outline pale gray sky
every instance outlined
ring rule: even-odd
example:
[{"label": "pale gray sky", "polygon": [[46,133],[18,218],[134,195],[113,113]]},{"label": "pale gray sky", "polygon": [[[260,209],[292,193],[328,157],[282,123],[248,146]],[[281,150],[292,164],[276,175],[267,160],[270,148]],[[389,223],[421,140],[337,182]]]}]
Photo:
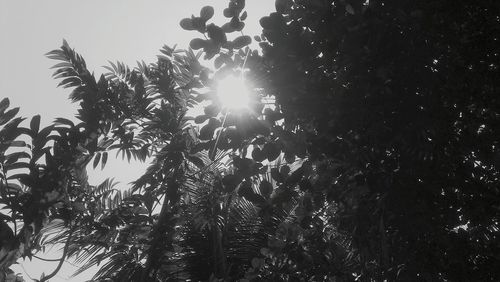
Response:
[{"label": "pale gray sky", "polygon": [[[53,70],[49,69],[56,62],[46,58],[43,54],[60,47],[63,38],[85,58],[88,68],[98,74],[104,72],[102,65],[107,65],[107,61],[122,61],[134,68],[136,60],[143,60],[147,63],[154,61],[159,50],[164,44],[186,48],[191,38],[198,36],[198,32],[181,30],[179,20],[192,14],[198,15],[202,6],[210,5],[215,8],[214,23],[223,24],[226,19],[222,17],[222,11],[229,1],[222,0],[145,0],[141,1],[109,0],[92,0],[80,1],[58,0],[0,0],[0,98],[9,97],[12,106],[21,106],[20,115],[30,117],[36,114],[42,114],[42,123],[47,124],[57,117],[71,117],[77,108],[67,99],[70,89],[56,88],[58,82],[51,78]],[[274,0],[247,0],[246,8],[248,16],[244,33],[252,36],[260,34],[259,18],[274,10]],[[114,177],[126,184],[141,174],[142,166],[129,166],[111,160],[105,173],[95,177],[95,181],[101,181],[105,176]],[[39,278],[42,271],[49,273],[55,268],[55,264],[40,264],[35,258],[32,263],[23,263],[24,268],[34,278]],[[75,268],[67,263],[52,282],[65,281]],[[88,274],[77,277],[71,281],[84,281],[92,276]],[[18,265],[15,271],[23,271]]]}]

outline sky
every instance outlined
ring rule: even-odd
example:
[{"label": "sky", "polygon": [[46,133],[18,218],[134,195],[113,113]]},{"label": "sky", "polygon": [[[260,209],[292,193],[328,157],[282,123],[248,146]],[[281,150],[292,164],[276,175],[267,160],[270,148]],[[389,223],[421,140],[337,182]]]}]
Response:
[{"label": "sky", "polygon": [[[227,20],[222,16],[223,8],[227,6],[227,0],[147,0],[142,1],[112,0],[88,0],[84,1],[64,0],[0,0],[0,100],[6,97],[10,99],[12,107],[20,107],[20,115],[29,118],[37,114],[42,115],[42,124],[48,125],[56,117],[71,118],[76,111],[76,106],[67,99],[71,89],[56,88],[58,82],[50,77],[54,70],[49,68],[57,62],[47,59],[44,54],[61,46],[63,38],[86,60],[88,69],[95,72],[96,76],[106,71],[102,68],[109,61],[121,61],[134,68],[136,61],[154,62],[159,49],[165,44],[171,46],[177,44],[177,48],[186,48],[192,38],[199,35],[194,31],[185,31],[180,28],[178,21],[193,14],[198,15],[202,6],[209,5],[215,7],[214,23],[221,25]],[[91,184],[98,184],[107,177],[114,177],[124,185],[140,176],[145,166],[110,159],[104,172],[89,171]],[[251,36],[260,34],[261,30],[258,19],[274,10],[274,0],[248,0],[245,9],[248,13],[244,33]],[[48,274],[57,266],[53,263],[42,263],[33,258],[33,262],[27,262],[14,267],[16,272],[24,273],[25,281],[30,281],[29,276],[37,279],[44,270]],[[76,267],[66,263],[56,277],[50,282],[67,281]],[[70,281],[84,281],[91,278],[93,273],[85,273]],[[58,257],[59,251],[48,253],[54,258]]]}]

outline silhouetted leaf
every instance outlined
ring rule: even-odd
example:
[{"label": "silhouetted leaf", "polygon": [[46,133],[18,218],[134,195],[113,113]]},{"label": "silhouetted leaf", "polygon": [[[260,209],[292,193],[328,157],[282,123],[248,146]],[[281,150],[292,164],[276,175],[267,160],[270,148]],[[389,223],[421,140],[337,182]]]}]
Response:
[{"label": "silhouetted leaf", "polygon": [[16,116],[19,111],[19,108],[14,108],[8,111],[3,114],[0,115],[0,125],[3,125],[10,121],[10,120]]},{"label": "silhouetted leaf", "polygon": [[210,104],[204,108],[205,115],[207,115],[209,117],[215,117],[219,114],[220,110],[220,107],[218,105],[214,104]]},{"label": "silhouetted leaf", "polygon": [[261,162],[267,158],[267,156],[263,153],[261,149],[257,147],[254,147],[252,151],[252,157],[255,161],[260,162]]},{"label": "silhouetted leaf", "polygon": [[99,163],[101,157],[101,153],[97,153],[94,158],[93,165],[93,169],[95,169]]},{"label": "silhouetted leaf", "polygon": [[211,140],[213,137],[214,129],[215,131],[216,127],[210,124],[207,124],[201,128],[199,136],[200,140]]},{"label": "silhouetted leaf", "polygon": [[55,121],[56,124],[70,125],[68,126],[73,127],[75,126],[74,124],[71,120],[63,118],[56,118]]},{"label": "silhouetted leaf", "polygon": [[206,41],[202,39],[198,38],[197,38],[190,40],[190,47],[194,50],[198,50],[206,47]]},{"label": "silhouetted leaf", "polygon": [[200,115],[196,116],[195,120],[194,120],[196,124],[200,124],[206,121],[209,117],[210,116],[204,115]]},{"label": "silhouetted leaf", "polygon": [[231,9],[227,8],[226,7],[223,11],[223,15],[227,18],[229,18],[233,17],[233,11]]},{"label": "silhouetted leaf", "polygon": [[232,43],[233,48],[238,49],[240,49],[250,44],[251,42],[252,41],[250,36],[246,36],[240,36],[233,40]]},{"label": "silhouetted leaf", "polygon": [[263,152],[266,156],[267,158],[270,162],[276,160],[274,159],[278,158],[281,153],[281,151],[278,146],[274,143],[268,143],[264,145]]},{"label": "silhouetted leaf", "polygon": [[17,140],[13,140],[15,141],[11,141],[9,144],[10,147],[25,147],[27,145],[25,141]]},{"label": "silhouetted leaf", "polygon": [[271,171],[271,177],[278,183],[283,183],[284,180],[283,179],[282,175],[280,174],[278,169],[276,168],[272,168]]},{"label": "silhouetted leaf", "polygon": [[29,168],[30,166],[30,164],[29,163],[19,162],[15,162],[17,163],[6,164],[5,166],[5,170],[10,171],[8,170],[12,170],[24,168]]},{"label": "silhouetted leaf", "polygon": [[201,9],[200,13],[200,17],[206,21],[207,21],[213,17],[214,13],[214,8],[210,6],[205,6]]},{"label": "silhouetted leaf", "polygon": [[247,16],[247,12],[245,10],[240,16],[240,20],[242,21],[246,20]]},{"label": "silhouetted leaf", "polygon": [[0,101],[0,117],[4,112],[8,107],[9,107],[10,103],[8,98],[5,98]]},{"label": "silhouetted leaf", "polygon": [[38,133],[40,125],[40,115],[35,115],[31,120],[30,124],[30,128],[32,131],[35,136]]},{"label": "silhouetted leaf", "polygon": [[107,162],[108,156],[108,152],[104,152],[102,153],[101,164],[101,170],[104,169],[105,166]]},{"label": "silhouetted leaf", "polygon": [[273,186],[272,185],[269,181],[265,180],[262,180],[260,184],[259,188],[261,195],[265,197],[266,199],[270,199],[269,198],[273,190]]},{"label": "silhouetted leaf", "polygon": [[181,28],[185,29],[186,30],[196,30],[196,29],[193,25],[192,20],[189,18],[185,18],[181,20],[180,23]]},{"label": "silhouetted leaf", "polygon": [[290,167],[288,165],[284,165],[280,167],[280,173],[284,178],[287,177],[290,171]]},{"label": "silhouetted leaf", "polygon": [[248,197],[252,194],[254,193],[251,186],[251,183],[247,181],[243,181],[240,186],[238,190],[238,194],[239,196],[247,198]]},{"label": "silhouetted leaf", "polygon": [[208,37],[213,40],[216,44],[220,44],[220,45],[226,42],[227,40],[225,32],[218,26],[212,23],[213,24],[208,25],[207,28]]}]

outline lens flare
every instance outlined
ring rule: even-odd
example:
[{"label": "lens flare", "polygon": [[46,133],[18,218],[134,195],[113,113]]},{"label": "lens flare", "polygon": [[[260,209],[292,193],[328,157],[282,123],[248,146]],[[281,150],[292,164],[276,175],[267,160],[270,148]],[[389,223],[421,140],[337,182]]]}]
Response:
[{"label": "lens flare", "polygon": [[217,94],[221,102],[226,109],[236,110],[237,109],[243,109],[248,107],[250,102],[249,97],[249,90],[247,86],[246,86],[242,77],[237,77],[233,75],[229,75],[218,82]]}]

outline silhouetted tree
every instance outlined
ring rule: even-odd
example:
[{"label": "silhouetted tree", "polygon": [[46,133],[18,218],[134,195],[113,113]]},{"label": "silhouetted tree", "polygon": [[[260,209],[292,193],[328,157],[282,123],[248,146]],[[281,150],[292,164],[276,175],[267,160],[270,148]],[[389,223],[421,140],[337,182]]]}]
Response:
[{"label": "silhouetted tree", "polygon": [[500,88],[499,74],[500,4],[494,1],[472,3],[444,1],[289,1],[276,1],[277,12],[259,20],[263,28],[262,47],[264,67],[255,71],[266,75],[266,94],[274,95],[286,125],[305,136],[309,160],[315,164],[320,179],[309,179],[306,187],[314,195],[319,194],[338,207],[335,219],[339,229],[350,233],[359,261],[357,273],[365,280],[446,281],[494,281],[499,279],[499,172],[500,101],[498,95]]}]

